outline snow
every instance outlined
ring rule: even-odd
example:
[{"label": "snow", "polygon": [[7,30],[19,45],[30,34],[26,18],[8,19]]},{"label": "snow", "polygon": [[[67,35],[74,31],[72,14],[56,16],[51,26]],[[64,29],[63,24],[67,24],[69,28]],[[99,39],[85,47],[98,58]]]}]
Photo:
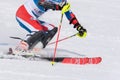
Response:
[{"label": "snow", "polygon": [[[65,41],[59,43],[58,50],[59,55],[59,51],[62,51],[61,54],[68,55],[67,53],[70,52],[79,53],[77,54],[88,56],[99,56],[103,58],[102,63],[101,63],[97,65],[76,65],[66,64],[56,63],[53,67],[50,62],[44,61],[34,61],[22,60],[18,60],[0,59],[0,80],[117,80],[119,79],[120,71],[120,63],[119,65],[120,57],[119,51],[120,45],[120,26],[119,28],[120,22],[120,4],[120,0],[72,0],[68,0],[71,4],[71,8],[82,25],[87,29],[88,33],[87,37],[85,39],[77,38],[79,37],[74,37]],[[0,24],[0,37],[1,35],[0,44],[0,53],[4,52],[5,51],[11,46],[15,46],[18,42],[17,40],[10,39],[9,36],[18,36],[24,38],[27,33],[26,31],[21,28],[20,28],[15,19],[15,13],[18,8],[21,4],[25,2],[25,0],[20,0],[19,2],[15,0],[4,0],[6,1],[1,1],[0,6],[0,19],[1,17]],[[75,29],[73,29],[72,25],[69,25],[67,20],[64,15],[60,38],[64,38],[65,37],[73,34],[77,32]],[[55,12],[51,11],[47,13],[40,19],[46,20],[46,21],[56,25],[57,27],[59,24],[60,16],[60,12]],[[45,48],[48,49],[54,50],[54,45],[49,46]],[[53,14],[56,17],[52,17]],[[55,37],[54,39],[51,41],[55,41]]]}]

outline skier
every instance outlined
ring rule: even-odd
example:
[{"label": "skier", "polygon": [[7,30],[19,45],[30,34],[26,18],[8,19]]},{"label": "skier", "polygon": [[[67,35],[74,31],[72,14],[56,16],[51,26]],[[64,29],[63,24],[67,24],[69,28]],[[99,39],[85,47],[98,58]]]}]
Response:
[{"label": "skier", "polygon": [[20,44],[17,48],[22,50],[29,49],[33,49],[35,45],[36,46],[39,42],[40,43],[42,44],[42,48],[45,48],[49,41],[53,38],[57,31],[57,27],[56,27],[52,24],[50,24],[44,21],[37,19],[40,17],[46,12],[51,9],[51,10],[56,11],[61,11],[65,14],[67,19],[69,20],[70,24],[73,24],[74,25],[74,29],[75,27],[79,33],[79,34],[81,37],[85,37],[87,33],[86,29],[82,27],[80,23],[78,21],[73,13],[70,9],[70,4],[66,1],[68,0],[28,0],[27,2],[20,6],[16,13],[16,19],[20,26],[30,33],[29,37],[26,38],[26,40],[20,42]]}]

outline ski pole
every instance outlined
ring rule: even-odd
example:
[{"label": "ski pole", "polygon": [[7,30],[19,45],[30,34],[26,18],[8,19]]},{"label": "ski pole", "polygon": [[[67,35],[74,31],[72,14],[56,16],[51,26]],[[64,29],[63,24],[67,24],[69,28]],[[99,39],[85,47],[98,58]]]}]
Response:
[{"label": "ski pole", "polygon": [[[72,35],[64,38],[58,40],[57,42],[60,42],[71,38],[77,35],[79,33],[76,33]],[[52,42],[47,45],[51,45],[56,43],[56,41]]]},{"label": "ski pole", "polygon": [[58,33],[55,44],[54,52],[53,61],[52,59],[52,64],[53,66],[55,62],[54,62],[56,55],[56,54],[58,43],[59,38],[60,34],[61,27],[63,18],[63,13],[61,16],[60,25],[59,23]]}]

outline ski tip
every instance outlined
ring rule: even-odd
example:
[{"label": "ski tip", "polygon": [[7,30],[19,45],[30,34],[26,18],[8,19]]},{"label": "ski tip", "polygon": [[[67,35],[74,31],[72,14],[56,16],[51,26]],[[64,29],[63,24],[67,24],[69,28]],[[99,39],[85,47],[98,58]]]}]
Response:
[{"label": "ski tip", "polygon": [[89,58],[89,64],[98,64],[102,62],[102,58],[100,57],[92,57],[94,58]]}]

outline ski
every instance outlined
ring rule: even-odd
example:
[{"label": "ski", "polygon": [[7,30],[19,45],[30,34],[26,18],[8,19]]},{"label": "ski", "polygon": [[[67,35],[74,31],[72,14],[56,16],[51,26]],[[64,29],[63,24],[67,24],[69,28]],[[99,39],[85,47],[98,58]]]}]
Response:
[{"label": "ski", "polygon": [[[55,57],[54,62],[58,63],[71,64],[85,65],[86,64],[98,64],[102,62],[102,58],[100,57]],[[51,62],[53,58],[54,57],[47,57],[40,55],[32,53],[24,53],[26,52],[19,54],[8,54],[0,55],[0,59],[15,59],[22,60],[20,59],[25,60],[41,61],[41,60],[50,61]]]},{"label": "ski", "polygon": [[[57,62],[59,62],[67,64],[78,64],[82,65],[89,64],[99,64],[102,60],[102,58],[100,57],[85,57],[79,58],[81,57],[56,57],[54,61]],[[45,59],[49,61],[52,61],[53,58],[43,58],[41,59]]]},{"label": "ski", "polygon": [[[102,58],[100,57],[56,57],[54,60],[54,62],[58,63],[71,64],[77,64],[81,65],[90,64],[98,64],[102,62]],[[43,60],[48,61],[52,61],[53,58],[51,57],[42,57],[39,55],[2,55],[1,57],[0,55],[0,59],[16,59],[20,60],[18,59],[22,60],[20,59],[25,60],[25,59],[28,60],[38,61]]]},{"label": "ski", "polygon": [[[43,51],[42,50],[38,48],[32,51],[23,52],[19,51],[16,51],[11,48],[9,48],[9,50],[6,54],[0,55],[0,59],[21,59],[25,60],[23,59],[38,61],[43,60],[50,61],[54,60],[53,59],[52,55],[51,57],[42,55],[43,54],[45,53],[39,53]],[[81,57],[55,57],[54,62],[68,64],[77,64],[81,65],[90,64],[98,64],[102,62],[102,57],[91,57],[83,56]]]}]

